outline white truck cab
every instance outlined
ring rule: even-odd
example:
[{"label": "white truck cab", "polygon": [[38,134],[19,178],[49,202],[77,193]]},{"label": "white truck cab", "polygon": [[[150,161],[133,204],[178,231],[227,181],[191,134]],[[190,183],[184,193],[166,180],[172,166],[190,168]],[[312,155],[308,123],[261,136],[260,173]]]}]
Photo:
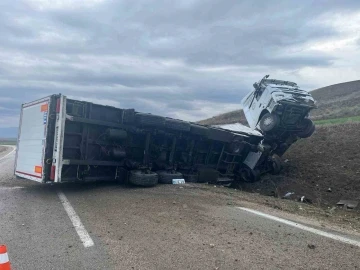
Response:
[{"label": "white truck cab", "polygon": [[261,81],[253,85],[255,89],[246,96],[242,101],[243,110],[249,125],[253,129],[259,129],[265,135],[269,135],[274,136],[286,133],[289,135],[295,135],[301,138],[305,138],[311,136],[315,129],[313,122],[308,117],[309,112],[316,107],[315,101],[307,91],[299,89],[297,83],[272,79],[268,79],[269,75],[266,75]]}]

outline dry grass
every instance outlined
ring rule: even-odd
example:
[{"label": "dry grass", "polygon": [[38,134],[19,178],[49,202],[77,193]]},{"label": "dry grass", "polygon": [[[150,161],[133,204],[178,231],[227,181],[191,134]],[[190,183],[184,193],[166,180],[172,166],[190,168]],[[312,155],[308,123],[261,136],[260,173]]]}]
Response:
[{"label": "dry grass", "polygon": [[237,123],[239,122],[245,125],[247,125],[247,123],[243,110],[237,110],[235,111],[234,111],[218,115],[211,118],[199,121],[198,123],[204,125],[215,125],[228,124]]}]

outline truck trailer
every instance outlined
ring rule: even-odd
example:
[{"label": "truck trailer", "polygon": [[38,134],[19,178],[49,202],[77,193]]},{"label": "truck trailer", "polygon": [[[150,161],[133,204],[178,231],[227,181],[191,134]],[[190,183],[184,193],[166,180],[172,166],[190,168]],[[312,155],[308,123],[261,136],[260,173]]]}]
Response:
[{"label": "truck trailer", "polygon": [[249,132],[241,130],[229,130],[219,127],[204,126],[199,124],[136,111],[132,109],[122,109],[68,98],[61,94],[56,94],[22,105],[21,110],[15,166],[15,176],[43,183],[83,182],[94,181],[116,181],[143,186],[152,186],[158,183],[172,183],[172,179],[184,179],[191,182],[230,182],[235,180],[254,181],[259,180],[260,174],[270,171],[278,171],[279,159],[274,157],[272,151],[263,145],[263,135],[258,132]]}]

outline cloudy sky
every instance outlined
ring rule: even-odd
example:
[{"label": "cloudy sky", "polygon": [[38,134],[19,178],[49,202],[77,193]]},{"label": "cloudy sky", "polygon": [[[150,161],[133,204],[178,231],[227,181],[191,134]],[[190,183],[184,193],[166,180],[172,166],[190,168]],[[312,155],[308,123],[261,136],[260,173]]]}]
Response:
[{"label": "cloudy sky", "polygon": [[246,1],[236,0],[186,0],[182,1],[148,0],[124,1],[116,0],[0,0],[0,137],[16,136],[20,104],[55,93],[62,93],[70,97],[119,107],[134,108],[140,111],[149,112],[192,121],[207,118],[220,113],[238,109],[241,98],[252,88],[252,84],[266,74],[280,79],[293,80],[306,90],[310,90],[335,83],[360,79],[360,1],[332,0],[275,1],[259,0]]}]

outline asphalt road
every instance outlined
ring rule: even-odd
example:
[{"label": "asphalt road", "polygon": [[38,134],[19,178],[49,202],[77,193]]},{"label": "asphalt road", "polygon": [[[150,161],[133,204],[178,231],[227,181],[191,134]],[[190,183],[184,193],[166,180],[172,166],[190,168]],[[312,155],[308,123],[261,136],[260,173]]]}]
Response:
[{"label": "asphalt road", "polygon": [[[0,244],[6,244],[13,269],[356,269],[360,267],[360,248],[258,216],[234,207],[242,205],[241,194],[232,196],[212,192],[199,185],[163,185],[153,188],[139,188],[119,186],[115,184],[57,185],[43,185],[24,180],[15,179],[12,175],[14,159],[14,153],[3,158],[11,149],[0,153]],[[85,248],[58,195],[59,191],[63,192],[94,244]],[[355,241],[360,240],[357,236],[347,235]]]}]

